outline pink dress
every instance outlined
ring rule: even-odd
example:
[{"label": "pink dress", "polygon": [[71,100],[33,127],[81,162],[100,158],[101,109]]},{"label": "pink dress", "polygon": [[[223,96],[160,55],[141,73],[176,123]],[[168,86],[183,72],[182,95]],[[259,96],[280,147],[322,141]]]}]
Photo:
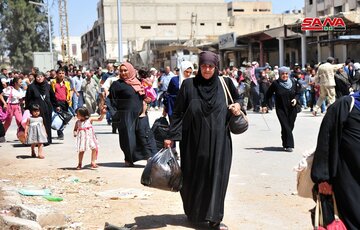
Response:
[{"label": "pink dress", "polygon": [[76,148],[77,152],[83,152],[83,151],[96,149],[97,152],[98,150],[98,141],[95,135],[95,133],[92,125],[89,119],[88,120],[81,122],[83,121],[78,120],[76,126],[77,124],[77,129]]}]

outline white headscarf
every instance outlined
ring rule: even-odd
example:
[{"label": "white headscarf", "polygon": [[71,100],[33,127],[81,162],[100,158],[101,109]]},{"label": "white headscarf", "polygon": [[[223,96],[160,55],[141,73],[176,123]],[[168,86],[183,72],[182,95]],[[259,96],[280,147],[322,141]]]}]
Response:
[{"label": "white headscarf", "polygon": [[193,72],[194,69],[193,64],[189,61],[185,61],[181,62],[180,66],[179,81],[179,88],[184,80],[185,80],[184,75],[185,74],[183,74],[185,70],[188,70],[186,69],[191,68]]}]

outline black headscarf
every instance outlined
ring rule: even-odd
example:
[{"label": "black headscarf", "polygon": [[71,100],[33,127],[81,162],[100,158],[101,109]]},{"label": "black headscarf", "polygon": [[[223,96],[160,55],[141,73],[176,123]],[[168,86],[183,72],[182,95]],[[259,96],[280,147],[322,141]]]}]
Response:
[{"label": "black headscarf", "polygon": [[[214,109],[214,106],[216,102],[217,96],[217,92],[219,84],[218,73],[218,66],[219,62],[218,55],[210,51],[204,51],[199,54],[199,70],[197,75],[195,76],[194,83],[197,88],[201,98],[202,98],[206,105],[205,112],[209,113],[210,112]],[[215,68],[214,75],[209,79],[207,79],[203,78],[200,66],[203,64],[207,64],[215,66]]]},{"label": "black headscarf", "polygon": [[[35,77],[34,84],[37,88],[39,91],[41,95],[45,95],[46,93],[46,91],[48,87],[48,83],[46,79],[44,74],[40,72],[36,73],[34,77]],[[39,83],[36,79],[36,78],[39,74],[40,75],[44,76],[44,78],[43,82]]]}]

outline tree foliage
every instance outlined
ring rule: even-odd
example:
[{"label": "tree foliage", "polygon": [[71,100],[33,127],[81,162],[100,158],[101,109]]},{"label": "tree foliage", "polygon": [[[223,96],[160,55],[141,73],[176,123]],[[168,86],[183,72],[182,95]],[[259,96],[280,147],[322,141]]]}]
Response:
[{"label": "tree foliage", "polygon": [[[8,51],[8,56],[10,57],[11,63],[16,69],[27,69],[32,66],[33,58],[33,52],[41,52],[48,51],[49,44],[48,39],[49,37],[47,19],[47,7],[30,4],[28,0],[0,0],[0,49],[1,55]],[[34,2],[43,3],[43,0],[34,0]]]}]

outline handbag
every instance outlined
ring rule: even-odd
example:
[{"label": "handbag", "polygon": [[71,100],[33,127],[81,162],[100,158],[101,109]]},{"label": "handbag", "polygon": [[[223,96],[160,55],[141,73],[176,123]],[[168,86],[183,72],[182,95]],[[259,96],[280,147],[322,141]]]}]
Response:
[{"label": "handbag", "polygon": [[[248,129],[248,120],[245,114],[240,110],[240,115],[236,116],[232,114],[231,115],[228,126],[229,126],[230,130],[233,134],[240,134],[244,132]],[[219,78],[225,94],[226,104],[228,107],[228,96],[230,99],[232,105],[234,102],[230,92],[226,84],[225,80],[221,77],[219,77]]]},{"label": "handbag", "polygon": [[[1,105],[0,107],[0,122],[4,122],[6,119],[10,114],[9,112],[9,108],[8,107],[5,111]],[[9,85],[10,89],[10,93],[8,98],[7,101],[10,102],[12,97],[12,89],[14,89],[10,86]]]},{"label": "handbag", "polygon": [[303,158],[298,164],[298,165],[294,167],[294,170],[297,171],[297,192],[300,197],[307,198],[313,198],[313,194],[312,190],[314,185],[314,183],[311,178],[311,169],[313,161],[314,155],[314,151],[310,151],[307,153],[303,154]]},{"label": "handbag", "polygon": [[52,119],[51,128],[55,130],[59,130],[62,126],[63,125],[63,121],[60,117],[56,112],[52,112]]},{"label": "handbag", "polygon": [[317,202],[315,212],[315,217],[314,230],[347,230],[346,226],[344,224],[340,218],[339,220],[339,216],[335,198],[334,193],[332,196],[333,200],[334,214],[334,219],[331,223],[324,227],[323,224],[322,207],[320,197],[318,194],[317,198]]},{"label": "handbag", "polygon": [[6,110],[4,111],[1,105],[0,107],[0,122],[4,122],[6,119],[8,115],[8,110]]}]

